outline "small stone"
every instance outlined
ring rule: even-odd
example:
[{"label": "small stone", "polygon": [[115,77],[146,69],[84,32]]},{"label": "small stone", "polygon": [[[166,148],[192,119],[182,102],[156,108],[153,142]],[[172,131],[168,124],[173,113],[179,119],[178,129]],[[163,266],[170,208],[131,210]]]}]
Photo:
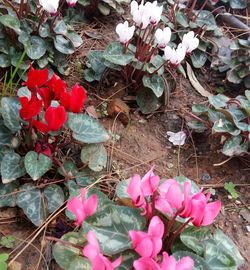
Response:
[{"label": "small stone", "polygon": [[235,202],[236,204],[240,204],[242,203],[238,200],[236,200]]},{"label": "small stone", "polygon": [[211,178],[209,174],[208,173],[204,173],[201,178],[202,181],[206,182],[210,182]]},{"label": "small stone", "polygon": [[147,122],[147,120],[143,119],[140,119],[138,122],[142,124],[148,123]]},{"label": "small stone", "polygon": [[247,231],[250,232],[250,226],[246,226]]},{"label": "small stone", "polygon": [[230,199],[231,201],[232,197],[231,195],[230,195],[228,195],[228,199]]},{"label": "small stone", "polygon": [[174,164],[169,162],[167,162],[167,167],[170,169],[174,167]]}]

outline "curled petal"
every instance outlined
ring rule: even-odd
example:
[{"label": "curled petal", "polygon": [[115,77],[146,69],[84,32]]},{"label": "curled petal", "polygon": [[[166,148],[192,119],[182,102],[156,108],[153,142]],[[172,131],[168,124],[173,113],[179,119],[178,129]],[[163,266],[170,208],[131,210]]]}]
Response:
[{"label": "curled petal", "polygon": [[206,207],[204,215],[202,222],[202,226],[206,226],[212,224],[214,220],[217,216],[219,213],[221,209],[221,201],[217,201],[206,204]]}]

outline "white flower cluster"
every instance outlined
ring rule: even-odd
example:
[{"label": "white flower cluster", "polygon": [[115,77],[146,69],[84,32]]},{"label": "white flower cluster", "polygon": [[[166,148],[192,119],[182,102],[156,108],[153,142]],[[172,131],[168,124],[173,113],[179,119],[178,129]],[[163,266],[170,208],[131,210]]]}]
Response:
[{"label": "white flower cluster", "polygon": [[[116,28],[116,32],[119,36],[119,40],[122,44],[127,45],[132,38],[134,34],[135,30],[135,26],[143,30],[147,28],[150,25],[156,27],[159,22],[160,21],[163,9],[163,6],[158,6],[157,1],[144,3],[143,0],[140,5],[135,1],[131,1],[131,14],[133,18],[134,24],[133,26],[129,26],[128,20],[123,23],[119,23]],[[199,44],[199,39],[195,35],[193,31],[191,31],[186,34],[184,34],[183,39],[176,49],[172,48],[167,45],[171,39],[171,30],[168,26],[163,29],[158,28],[155,33],[155,42],[159,48],[164,49],[164,60],[169,61],[172,65],[177,66],[184,60],[186,54],[190,54],[193,50],[197,48]]]},{"label": "white flower cluster", "polygon": [[[39,4],[41,5],[44,10],[52,15],[55,15],[57,12],[59,5],[59,1],[61,0],[39,0]],[[78,0],[66,0],[67,4],[71,7],[75,6],[75,5],[77,1]]]}]

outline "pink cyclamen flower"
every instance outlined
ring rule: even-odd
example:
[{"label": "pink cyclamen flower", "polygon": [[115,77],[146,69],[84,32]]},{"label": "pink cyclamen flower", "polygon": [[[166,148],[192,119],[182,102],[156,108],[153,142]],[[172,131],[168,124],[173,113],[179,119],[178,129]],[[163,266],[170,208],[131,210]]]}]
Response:
[{"label": "pink cyclamen flower", "polygon": [[129,42],[132,38],[134,34],[135,28],[135,26],[133,26],[129,27],[128,21],[123,22],[125,23],[119,23],[116,27],[116,33],[118,34],[120,43],[124,44],[128,44]]},{"label": "pink cyclamen flower", "polygon": [[139,259],[135,261],[134,261],[133,265],[135,269],[136,270],[161,270],[161,269],[157,262],[151,258],[145,257],[143,257]]},{"label": "pink cyclamen flower", "polygon": [[214,220],[217,216],[219,213],[221,209],[221,201],[218,200],[213,202],[208,202],[212,193],[208,192],[207,195],[204,194],[202,189],[198,192],[193,195],[191,195],[191,184],[189,181],[184,183],[184,199],[182,205],[184,209],[183,210],[180,214],[181,217],[186,218],[192,218],[192,224],[198,227],[201,226],[206,226],[212,224]]},{"label": "pink cyclamen flower", "polygon": [[162,248],[162,239],[164,231],[164,225],[160,218],[158,216],[154,216],[151,220],[149,226],[148,231],[147,233],[142,231],[132,231],[134,230],[129,231],[129,235],[132,241],[132,245],[134,250],[142,257],[155,258]]},{"label": "pink cyclamen flower", "polygon": [[39,0],[39,4],[41,5],[44,10],[52,15],[55,15],[57,12],[57,10],[59,6],[59,0],[49,0],[51,1],[45,0]]},{"label": "pink cyclamen flower", "polygon": [[83,251],[83,255],[89,259],[92,265],[92,270],[113,270],[118,267],[121,263],[122,262],[122,258],[121,256],[113,262],[112,262],[106,257],[101,253],[100,249],[99,244],[93,231],[89,231],[87,235],[88,244],[84,247]]},{"label": "pink cyclamen flower", "polygon": [[83,221],[88,217],[94,214],[97,208],[98,201],[97,196],[96,194],[92,195],[87,199],[85,199],[87,191],[86,189],[82,188],[80,191],[81,195],[81,199],[80,199],[77,197],[73,197],[68,201],[67,206],[68,211],[69,211],[74,214],[76,218],[76,222],[75,223],[80,226],[81,226]]},{"label": "pink cyclamen flower", "polygon": [[133,0],[131,3],[130,7],[131,9],[131,14],[133,17],[133,21],[135,22],[136,26],[142,28],[140,29],[145,29],[150,23],[150,16],[149,9],[144,5],[144,1],[142,1],[140,5],[135,1]]},{"label": "pink cyclamen flower", "polygon": [[67,3],[69,7],[74,7],[76,4],[77,0],[66,0]]},{"label": "pink cyclamen flower", "polygon": [[145,5],[146,10],[147,8],[147,14],[149,14],[149,20],[152,25],[156,26],[159,22],[160,21],[163,10],[163,4],[162,6],[158,6],[157,0],[153,2],[147,2]]},{"label": "pink cyclamen flower", "polygon": [[174,270],[190,270],[192,269],[194,265],[194,261],[189,257],[187,256],[182,258],[177,262],[175,258],[173,256],[169,256],[166,252],[163,252],[163,259],[161,264],[160,265],[160,269],[163,270],[169,269]]},{"label": "pink cyclamen flower", "polygon": [[182,207],[183,195],[181,190],[180,185],[176,180],[172,179],[168,179],[163,183],[159,186],[159,197],[158,195],[155,201],[155,205],[156,209],[157,209],[163,213],[172,215],[174,211],[173,212],[174,208],[176,211]]},{"label": "pink cyclamen flower", "polygon": [[128,194],[132,200],[133,205],[138,208],[143,208],[146,212],[146,207],[147,203],[145,197],[148,196],[152,196],[158,187],[160,180],[159,176],[155,175],[153,172],[153,166],[145,175],[142,179],[141,179],[140,175],[136,174],[132,177],[130,182],[128,186],[127,192]]}]

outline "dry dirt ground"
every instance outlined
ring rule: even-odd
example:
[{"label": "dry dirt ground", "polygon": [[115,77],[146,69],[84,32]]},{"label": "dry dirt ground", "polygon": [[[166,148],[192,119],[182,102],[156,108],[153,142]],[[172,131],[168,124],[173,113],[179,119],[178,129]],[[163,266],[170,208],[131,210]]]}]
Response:
[{"label": "dry dirt ground", "polygon": [[[126,179],[134,173],[144,174],[151,166],[155,164],[155,170],[161,177],[168,178],[181,174],[193,180],[198,184],[207,188],[214,188],[216,192],[215,197],[223,201],[223,209],[213,226],[221,228],[237,245],[246,262],[242,269],[245,270],[250,269],[250,239],[248,230],[250,223],[250,182],[250,164],[247,160],[234,158],[224,164],[218,165],[227,159],[219,152],[219,146],[215,143],[214,138],[207,134],[198,135],[190,133],[185,124],[180,109],[185,108],[189,111],[191,105],[205,100],[191,87],[188,80],[180,77],[176,91],[171,94],[170,103],[167,108],[163,108],[161,112],[150,115],[144,116],[135,108],[130,112],[131,124],[125,128],[119,120],[107,118],[101,120],[106,128],[112,130],[115,139],[108,144],[109,154],[108,172],[117,171],[116,179]],[[74,64],[70,72],[69,85],[78,81],[85,84],[91,94],[94,85],[88,85],[84,82],[75,67],[75,62],[84,63],[86,54],[90,48],[97,49],[103,48],[104,44],[113,38],[114,23],[105,21],[101,23],[97,22],[90,26],[86,25],[81,32],[86,42],[75,57],[68,60]],[[46,269],[55,270],[61,269],[52,261],[51,252],[51,243],[45,242],[43,233],[16,259],[21,263],[21,270],[42,270]],[[20,210],[13,210],[5,209],[0,211],[0,235],[13,235],[23,240],[37,229],[27,221]],[[187,132],[188,138],[185,145],[181,148],[173,147],[166,137],[166,131],[179,131],[183,129]],[[235,184],[239,197],[236,201],[229,198],[223,187],[225,182],[231,182]],[[110,96],[110,90],[105,92],[96,92],[90,104],[97,107]],[[214,91],[214,86],[205,75],[199,77],[207,91]],[[102,39],[88,37],[90,33],[102,34]],[[44,243],[45,251],[42,257],[40,251]],[[48,263],[50,267],[45,267],[44,260]],[[59,220],[65,220],[64,216],[60,216]],[[55,227],[56,220],[50,226]]]}]

